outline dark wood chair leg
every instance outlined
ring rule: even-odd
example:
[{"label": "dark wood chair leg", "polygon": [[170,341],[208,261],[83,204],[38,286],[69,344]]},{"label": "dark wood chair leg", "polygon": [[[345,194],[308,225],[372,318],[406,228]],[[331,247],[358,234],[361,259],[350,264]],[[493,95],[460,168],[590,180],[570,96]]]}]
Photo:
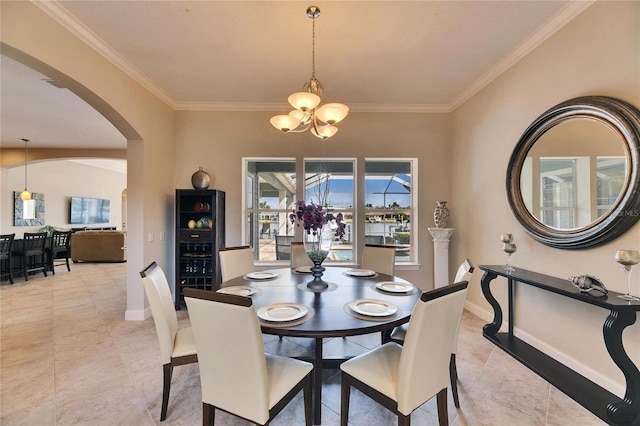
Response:
[{"label": "dark wood chair leg", "polygon": [[351,386],[349,382],[348,377],[343,371],[341,377],[341,401],[340,422],[341,426],[347,426],[348,422],[349,409],[350,393],[350,388]]},{"label": "dark wood chair leg", "polygon": [[310,374],[303,389],[304,410],[305,414],[305,422],[306,426],[312,426],[313,422],[312,405],[312,391],[311,378],[311,374]]},{"label": "dark wood chair leg", "polygon": [[213,426],[215,423],[215,407],[209,404],[203,402],[203,426]]},{"label": "dark wood chair leg", "polygon": [[405,415],[398,413],[398,426],[410,426],[411,420],[411,415]]},{"label": "dark wood chair leg", "polygon": [[439,423],[440,426],[448,426],[448,421],[447,398],[447,390],[445,386],[436,396],[437,400],[437,408]]},{"label": "dark wood chair leg", "polygon": [[171,385],[172,371],[173,368],[171,363],[163,364],[163,391],[161,412],[160,421],[165,421],[167,413],[170,390]]},{"label": "dark wood chair leg", "polygon": [[27,258],[25,257],[23,257],[23,272],[25,280],[26,281],[28,281],[27,264]]},{"label": "dark wood chair leg", "polygon": [[70,271],[69,257],[67,253],[66,260],[66,266],[69,273]]},{"label": "dark wood chair leg", "polygon": [[450,363],[449,367],[451,387],[453,396],[454,404],[456,408],[460,408],[458,392],[457,383],[458,379],[456,361],[456,355],[451,353]]}]

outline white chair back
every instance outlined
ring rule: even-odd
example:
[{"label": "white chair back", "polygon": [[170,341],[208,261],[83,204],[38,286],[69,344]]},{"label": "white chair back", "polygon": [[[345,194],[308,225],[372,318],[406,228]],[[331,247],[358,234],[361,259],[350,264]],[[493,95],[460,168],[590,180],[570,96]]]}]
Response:
[{"label": "white chair back", "polygon": [[219,251],[219,256],[221,272],[221,279],[224,282],[236,277],[241,276],[254,271],[253,257],[251,248],[247,246],[243,246],[239,247],[232,247],[221,249]]},{"label": "white chair back", "polygon": [[394,275],[395,261],[395,247],[391,246],[388,246],[365,244],[362,259],[360,266],[361,268],[375,271],[379,273],[390,275]]},{"label": "white chair back", "polygon": [[[269,388],[267,366],[262,337],[257,315],[252,305],[251,299],[239,296],[185,289],[185,298],[195,339],[199,362],[203,403],[209,404],[259,424],[265,424],[269,419]],[[189,296],[196,293],[198,298]]]},{"label": "white chair back", "polygon": [[398,371],[398,386],[397,393],[398,411],[406,415],[410,413],[442,389],[447,387],[449,382],[449,364],[451,356],[450,349],[453,345],[456,338],[456,331],[460,321],[467,290],[467,282],[463,282],[433,290],[423,294],[421,298],[416,304],[410,320],[400,359]]},{"label": "white chair back", "polygon": [[474,270],[474,267],[468,259],[464,259],[466,260],[460,265],[458,269],[453,283],[464,281],[470,282],[472,274]]},{"label": "white chair back", "polygon": [[304,243],[300,242],[291,242],[291,255],[290,260],[291,264],[291,268],[295,268],[305,266],[313,266],[313,263],[308,256],[304,247]]},{"label": "white chair back", "polygon": [[153,318],[160,346],[162,363],[166,364],[171,362],[172,355],[174,348],[174,343],[178,327],[178,323],[173,301],[166,277],[162,269],[154,262],[141,273],[144,289],[151,308]]}]

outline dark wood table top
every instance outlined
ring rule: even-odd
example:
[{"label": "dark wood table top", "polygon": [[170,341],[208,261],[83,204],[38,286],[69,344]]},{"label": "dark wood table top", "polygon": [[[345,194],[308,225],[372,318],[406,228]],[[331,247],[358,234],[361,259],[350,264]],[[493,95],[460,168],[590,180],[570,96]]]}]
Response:
[{"label": "dark wood table top", "polygon": [[[352,277],[345,273],[351,268],[337,267],[326,267],[323,277],[324,281],[331,283],[328,289],[322,292],[316,293],[306,288],[306,284],[314,278],[309,273],[298,273],[288,268],[268,270],[277,274],[276,278],[265,280],[251,280],[241,276],[230,280],[222,284],[222,288],[233,286],[250,286],[260,290],[252,296],[255,310],[267,305],[284,302],[301,304],[314,309],[311,318],[299,325],[287,326],[276,322],[273,326],[261,320],[262,329],[264,333],[277,335],[316,338],[349,336],[383,331],[408,322],[415,304],[422,292],[416,285],[414,291],[406,293],[393,293],[380,290],[375,287],[377,282],[390,281],[409,283],[405,279],[378,273],[375,277]],[[364,319],[357,318],[345,311],[345,304],[358,299],[375,299],[392,303],[399,309],[395,315],[388,317]]]}]

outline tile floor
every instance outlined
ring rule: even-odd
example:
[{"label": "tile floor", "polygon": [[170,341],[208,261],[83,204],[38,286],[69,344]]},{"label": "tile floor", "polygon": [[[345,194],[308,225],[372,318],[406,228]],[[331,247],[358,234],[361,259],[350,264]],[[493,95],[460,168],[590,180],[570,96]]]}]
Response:
[{"label": "tile floor", "polygon": [[[129,322],[123,320],[126,307],[125,264],[72,264],[72,273],[59,266],[56,275],[45,278],[41,275],[26,282],[19,278],[14,285],[3,282],[0,286],[1,355],[0,374],[0,425],[159,425],[162,379],[158,344],[152,320]],[[451,425],[594,425],[603,423],[586,410],[484,339],[481,334],[482,320],[465,311],[459,337],[458,362],[461,408],[456,410],[449,394],[449,419]],[[200,385],[197,364],[175,367],[166,425],[201,425]],[[358,392],[353,391],[350,417],[354,425],[379,426],[396,424],[393,416]],[[338,370],[324,371],[322,425],[339,425],[340,376]],[[379,334],[347,339],[333,339],[325,344],[325,351],[359,353],[377,345]],[[265,347],[268,352],[300,356],[311,349],[311,341],[265,336]],[[272,422],[274,426],[304,424],[301,395]],[[415,425],[437,425],[435,397],[411,415]],[[248,423],[218,411],[216,418],[217,425],[244,425]],[[179,311],[181,327],[188,324],[187,312]]]}]

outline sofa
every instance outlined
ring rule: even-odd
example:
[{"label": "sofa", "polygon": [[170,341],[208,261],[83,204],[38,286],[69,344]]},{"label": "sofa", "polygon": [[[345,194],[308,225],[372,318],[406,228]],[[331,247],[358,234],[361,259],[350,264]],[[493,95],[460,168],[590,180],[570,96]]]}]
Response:
[{"label": "sofa", "polygon": [[92,262],[126,262],[126,235],[123,231],[103,230],[87,230],[75,232],[71,236],[71,259],[75,264],[79,261]]}]

